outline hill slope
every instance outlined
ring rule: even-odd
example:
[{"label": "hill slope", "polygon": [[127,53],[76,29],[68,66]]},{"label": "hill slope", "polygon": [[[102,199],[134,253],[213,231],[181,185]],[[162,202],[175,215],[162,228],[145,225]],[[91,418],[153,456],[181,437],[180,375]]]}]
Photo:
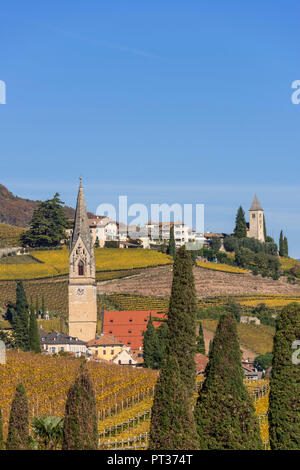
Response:
[{"label": "hill slope", "polygon": [[[33,212],[37,207],[40,201],[35,201],[15,196],[7,189],[4,185],[0,184],[0,222],[16,226],[23,227],[28,227],[32,218]],[[72,207],[64,206],[64,208],[67,218],[74,218],[75,211]],[[94,214],[88,213],[89,216],[93,217]],[[55,190],[54,188],[53,193],[54,195]]]},{"label": "hill slope", "polygon": [[[300,294],[300,284],[294,285],[289,284],[283,279],[276,281],[269,278],[262,278],[260,275],[256,276],[250,273],[240,274],[234,274],[204,269],[198,267],[194,268],[195,284],[197,295],[205,297],[220,295],[270,294]],[[132,278],[114,280],[98,282],[98,292],[112,293],[112,292],[137,294],[142,295],[169,296],[171,291],[172,277],[172,266],[152,268]]]}]

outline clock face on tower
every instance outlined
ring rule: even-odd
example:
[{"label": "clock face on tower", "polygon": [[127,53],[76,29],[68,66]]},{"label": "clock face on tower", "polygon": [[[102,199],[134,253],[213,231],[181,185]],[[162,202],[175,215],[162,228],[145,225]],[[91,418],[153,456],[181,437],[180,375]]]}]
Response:
[{"label": "clock face on tower", "polygon": [[76,291],[76,295],[79,296],[85,295],[84,294],[85,290],[83,289],[85,288],[78,288]]}]

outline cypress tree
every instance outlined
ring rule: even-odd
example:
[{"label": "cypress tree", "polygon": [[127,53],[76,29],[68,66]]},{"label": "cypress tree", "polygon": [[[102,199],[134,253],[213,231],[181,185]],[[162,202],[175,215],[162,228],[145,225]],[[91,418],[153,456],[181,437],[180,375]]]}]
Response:
[{"label": "cypress tree", "polygon": [[182,381],[178,362],[175,356],[172,355],[167,357],[155,388],[155,393],[151,416],[151,421],[149,445],[149,449],[154,450],[175,450],[198,449],[198,440],[195,422],[193,415],[189,393],[185,385]]},{"label": "cypress tree", "polygon": [[95,393],[92,381],[89,373],[85,364],[82,364],[78,375],[73,386],[71,386],[68,392],[66,404],[63,432],[63,439],[62,450],[94,450],[98,448],[98,439],[97,418]]},{"label": "cypress tree", "polygon": [[197,309],[197,305],[191,257],[189,253],[183,245],[177,252],[175,262],[173,268],[173,278],[171,294],[169,305],[167,325],[168,327],[168,337],[166,347],[166,354],[175,356],[178,362],[181,378],[186,385],[191,395],[194,394],[195,387],[196,369],[194,357],[196,350],[196,327],[195,322]]},{"label": "cypress tree", "polygon": [[39,353],[41,352],[40,341],[40,337],[37,319],[35,312],[32,309],[30,313],[29,328],[29,332],[30,350],[36,352],[34,353]]},{"label": "cypress tree", "polygon": [[297,346],[294,342],[300,339],[300,305],[296,303],[292,303],[283,308],[277,319],[273,348],[273,359],[270,385],[269,408],[268,417],[269,421],[270,443],[272,450],[300,450],[300,374],[299,353],[297,354],[297,348],[299,351],[299,341]]},{"label": "cypress tree", "polygon": [[42,296],[42,300],[41,313],[42,318],[45,318],[46,309],[45,306],[45,300],[44,296]]},{"label": "cypress tree", "polygon": [[36,296],[36,306],[35,304],[36,315],[38,316],[40,312],[39,311],[39,299],[37,295]]},{"label": "cypress tree", "polygon": [[170,232],[170,236],[168,250],[168,254],[172,256],[175,261],[176,253],[176,248],[174,232],[174,225],[171,225]]},{"label": "cypress tree", "polygon": [[263,214],[263,222],[264,238],[266,242],[267,235],[266,224],[265,217]]},{"label": "cypress tree", "polygon": [[284,256],[287,257],[288,257],[288,242],[287,237],[284,237],[283,242]]},{"label": "cypress tree", "polygon": [[195,319],[197,308],[191,257],[185,247],[181,247],[176,254],[173,270],[173,281],[168,313],[167,327],[166,358],[155,388],[155,394],[151,420],[150,441],[150,448],[155,450],[164,449],[196,449],[198,445],[194,418],[192,411],[193,403],[192,403],[196,388],[196,373],[195,358],[196,346]]},{"label": "cypress tree", "polygon": [[237,333],[237,326],[236,321],[232,314],[221,316],[213,342],[209,363],[206,370],[206,377],[198,398],[195,412],[198,428],[200,450],[243,450],[262,449],[262,444],[259,427],[256,419],[254,405],[246,387],[243,382],[244,374],[241,364],[241,353]]},{"label": "cypress tree", "polygon": [[27,449],[28,445],[29,435],[29,413],[28,400],[25,388],[22,382],[17,385],[14,398],[11,406],[8,430],[8,435],[6,445],[6,450],[23,450]]},{"label": "cypress tree", "polygon": [[158,339],[155,328],[153,324],[151,313],[150,312],[150,317],[147,326],[147,328],[144,334],[143,343],[143,350],[144,366],[146,367],[155,369],[159,367],[160,363],[159,352],[159,344]]},{"label": "cypress tree", "polygon": [[279,254],[280,256],[284,256],[284,252],[283,239],[283,232],[282,229],[280,233],[279,244]]},{"label": "cypress tree", "polygon": [[29,351],[30,347],[29,335],[28,322],[29,319],[28,304],[26,295],[22,281],[17,281],[16,296],[16,312],[14,324],[13,326],[15,342],[16,347],[21,349],[24,351]]},{"label": "cypress tree", "polygon": [[245,218],[245,214],[243,208],[240,206],[237,212],[235,223],[234,236],[237,238],[243,238],[247,237],[247,226]]},{"label": "cypress tree", "polygon": [[0,407],[0,450],[4,450],[5,448],[4,438],[3,431],[3,423],[2,414],[2,410]]},{"label": "cypress tree", "polygon": [[198,335],[196,339],[196,352],[205,355],[206,353],[205,349],[205,345],[203,331],[201,321],[199,324],[199,330]]}]

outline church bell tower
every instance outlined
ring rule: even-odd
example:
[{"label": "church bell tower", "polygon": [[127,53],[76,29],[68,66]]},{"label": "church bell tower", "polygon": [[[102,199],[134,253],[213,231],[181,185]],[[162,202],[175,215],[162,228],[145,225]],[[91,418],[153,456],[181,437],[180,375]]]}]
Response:
[{"label": "church bell tower", "polygon": [[76,337],[83,341],[88,341],[95,338],[96,334],[97,320],[97,305],[96,290],[94,249],[90,233],[82,184],[80,180],[74,224],[72,236],[70,244],[69,265],[69,336]]}]

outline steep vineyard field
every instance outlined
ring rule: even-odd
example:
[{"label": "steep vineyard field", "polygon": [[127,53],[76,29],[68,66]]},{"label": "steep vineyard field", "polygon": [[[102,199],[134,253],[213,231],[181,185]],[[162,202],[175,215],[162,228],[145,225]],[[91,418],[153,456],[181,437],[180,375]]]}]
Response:
[{"label": "steep vineyard field", "polygon": [[21,246],[20,245],[20,239],[19,241],[20,236],[24,231],[24,229],[3,223],[0,223],[0,248]]},{"label": "steep vineyard field", "polygon": [[[109,275],[106,279],[111,279],[115,277],[119,277],[117,271],[127,270],[126,275],[137,268],[145,268],[150,266],[154,266],[170,264],[173,259],[169,256],[154,250],[132,249],[117,249],[101,248],[95,249],[96,271],[99,272],[97,276],[99,280],[105,278],[101,272],[116,271],[116,276]],[[5,280],[28,279],[37,279],[41,278],[63,276],[68,274],[68,259],[69,253],[67,249],[57,250],[31,251],[32,254],[40,263],[25,264],[19,265],[21,263],[5,265],[0,265],[0,279]]]},{"label": "steep vineyard field", "polygon": [[[107,449],[118,448],[147,448],[154,388],[158,375],[156,371],[91,362],[87,364],[95,386],[98,417],[98,425],[101,448]],[[2,409],[5,438],[7,433],[10,406],[13,398],[16,385],[22,380],[26,388],[29,399],[30,418],[46,415],[63,416],[67,391],[74,380],[81,360],[27,353],[8,351],[7,365],[0,365],[0,405]],[[268,385],[268,381],[246,382],[247,386],[254,398],[264,440],[267,449],[267,421],[266,421]]]}]

